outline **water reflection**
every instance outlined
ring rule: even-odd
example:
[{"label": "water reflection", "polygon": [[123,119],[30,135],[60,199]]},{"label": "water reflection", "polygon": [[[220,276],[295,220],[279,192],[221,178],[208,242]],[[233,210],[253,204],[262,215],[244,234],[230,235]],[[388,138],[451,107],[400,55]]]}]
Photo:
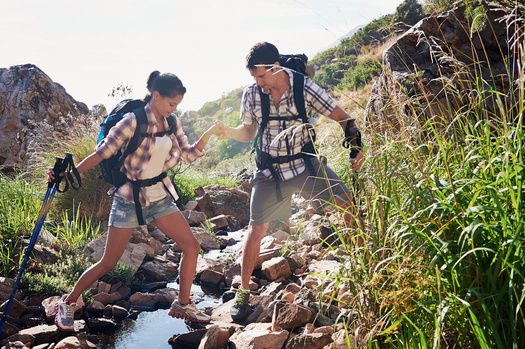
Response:
[{"label": "water reflection", "polygon": [[[174,349],[167,341],[174,336],[194,330],[181,319],[172,318],[168,314],[168,309],[160,309],[155,311],[145,311],[140,313],[136,320],[127,319],[118,323],[113,330],[98,334],[100,342],[96,345],[98,349],[143,349],[147,348],[162,349]],[[221,290],[203,286],[196,285],[192,285],[191,294],[199,294],[203,297],[193,297],[196,302],[197,308],[202,308],[216,306],[221,303]],[[205,254],[206,258],[219,260],[224,258],[239,249],[239,245],[242,241],[245,234],[245,230],[239,231],[227,234],[229,238],[233,237],[237,243],[221,251],[211,251]],[[171,287],[178,290],[178,284],[174,282],[167,285],[167,287]],[[178,346],[177,348],[189,349],[194,347],[189,347]]]}]

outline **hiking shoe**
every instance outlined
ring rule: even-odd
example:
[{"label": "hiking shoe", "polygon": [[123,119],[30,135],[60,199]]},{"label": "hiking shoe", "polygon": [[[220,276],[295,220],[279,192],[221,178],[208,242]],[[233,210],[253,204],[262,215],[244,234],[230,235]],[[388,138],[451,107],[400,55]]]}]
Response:
[{"label": "hiking shoe", "polygon": [[198,310],[192,301],[190,299],[190,303],[185,305],[181,305],[177,300],[173,302],[168,313],[168,315],[175,318],[179,318],[187,320],[194,322],[203,323],[207,323],[211,321],[211,317],[205,314]]},{"label": "hiking shoe", "polygon": [[56,311],[55,320],[55,324],[59,330],[69,332],[74,332],[74,315],[76,303],[65,302],[67,295],[63,295],[59,301],[57,302],[55,307]]},{"label": "hiking shoe", "polygon": [[249,306],[248,304],[250,295],[250,292],[241,288],[239,288],[237,292],[233,307],[230,310],[230,315],[233,320],[240,320],[244,319],[247,315]]}]

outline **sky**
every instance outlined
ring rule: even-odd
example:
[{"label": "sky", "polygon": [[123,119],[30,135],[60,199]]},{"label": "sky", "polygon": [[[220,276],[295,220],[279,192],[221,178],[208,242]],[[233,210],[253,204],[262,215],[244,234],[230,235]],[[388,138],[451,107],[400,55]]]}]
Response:
[{"label": "sky", "polygon": [[245,57],[252,45],[265,40],[276,45],[281,53],[304,53],[310,57],[338,43],[340,38],[350,31],[384,15],[394,13],[401,0],[159,0],[0,0],[0,68],[30,63],[36,65],[54,81],[62,85],[73,98],[84,103],[90,108],[97,104],[103,104],[110,110],[123,96],[109,97],[110,92],[119,84],[132,87],[130,98],[142,98],[146,93],[146,81],[151,71],[169,72],[178,76],[188,90],[179,108],[179,110],[199,110],[204,103],[219,99],[222,95],[254,82],[245,67]]}]

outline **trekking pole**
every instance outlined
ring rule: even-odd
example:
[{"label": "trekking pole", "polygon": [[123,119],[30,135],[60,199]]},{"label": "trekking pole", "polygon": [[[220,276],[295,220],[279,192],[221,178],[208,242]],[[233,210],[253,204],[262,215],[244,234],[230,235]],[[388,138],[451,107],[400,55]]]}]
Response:
[{"label": "trekking pole", "polygon": [[[71,153],[66,153],[65,159],[57,157],[53,168],[54,180],[48,183],[48,187],[33,231],[22,262],[15,284],[14,288],[2,316],[0,323],[0,334],[1,334],[16,292],[18,286],[25,268],[44,222],[51,203],[54,196],[57,191],[62,193],[68,190],[70,181],[72,189],[78,190],[80,188],[81,182],[79,174],[74,165]],[[73,177],[69,171],[65,177],[65,186],[62,190],[59,187],[62,180],[62,173],[68,170],[71,170],[75,176],[76,180],[78,184],[75,187]]]}]

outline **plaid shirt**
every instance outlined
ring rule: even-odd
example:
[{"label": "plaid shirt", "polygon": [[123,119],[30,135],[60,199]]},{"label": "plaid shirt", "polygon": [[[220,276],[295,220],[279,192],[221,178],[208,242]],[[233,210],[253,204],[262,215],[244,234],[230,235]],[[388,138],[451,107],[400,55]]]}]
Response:
[{"label": "plaid shirt", "polygon": [[[106,138],[99,143],[96,148],[97,153],[106,159],[110,157],[121,149],[124,151],[135,131],[137,124],[135,115],[132,113],[127,113],[121,121],[111,128]],[[181,121],[174,114],[176,127],[175,133],[169,135],[172,141],[172,146],[162,168],[162,172],[167,171],[177,165],[181,157],[188,162],[192,162],[196,159],[205,154],[196,148],[196,144],[189,145],[187,138],[182,129]],[[154,137],[146,137],[136,151],[131,154],[125,159],[122,170],[130,180],[147,179],[140,176],[148,165],[151,158],[151,152],[157,139]],[[134,202],[133,197],[132,186],[131,182],[127,182],[119,188],[114,187],[107,193],[111,196],[115,194],[130,202]],[[158,125],[156,120],[148,103],[145,107],[148,123],[147,132],[157,132]],[[146,194],[145,188],[141,187],[139,196],[140,204],[144,206],[149,206],[150,202]],[[166,177],[163,182],[173,197],[177,200],[178,196],[174,187],[170,180]],[[168,130],[169,126],[166,119],[163,119],[165,129]]]},{"label": "plaid shirt", "polygon": [[[262,141],[263,151],[269,153],[272,157],[288,155],[285,138],[287,134],[290,147],[290,155],[300,153],[302,146],[311,140],[307,129],[301,119],[296,120],[290,119],[284,128],[282,121],[270,119],[264,132]],[[334,110],[337,104],[325,91],[309,78],[305,76],[304,97],[307,115],[312,116],[315,112],[327,116]],[[255,123],[261,125],[262,117],[261,100],[258,86],[254,83],[244,90],[241,106],[241,120],[244,124],[251,125]],[[294,102],[293,89],[293,74],[285,70],[290,76],[290,85],[277,105],[269,91],[262,91],[269,94],[270,106],[269,117],[285,116],[293,116],[299,114]],[[281,164],[274,164],[274,169],[283,181],[293,178],[305,170],[304,160],[300,158],[290,162]],[[262,171],[268,177],[272,177],[269,170]]]}]

